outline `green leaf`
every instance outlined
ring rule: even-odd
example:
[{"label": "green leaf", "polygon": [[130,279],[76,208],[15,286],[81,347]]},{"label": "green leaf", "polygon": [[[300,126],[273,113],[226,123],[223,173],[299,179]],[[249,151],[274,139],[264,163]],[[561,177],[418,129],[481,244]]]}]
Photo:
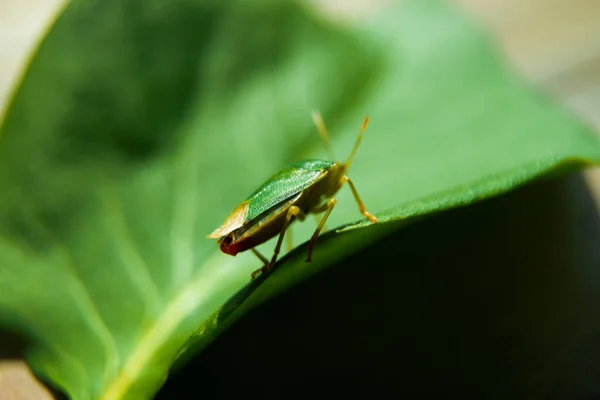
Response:
[{"label": "green leaf", "polygon": [[[0,323],[32,337],[28,359],[35,371],[77,399],[95,398],[112,399],[149,397],[161,386],[175,357],[198,350],[250,308],[404,224],[409,218],[472,202],[513,189],[537,177],[600,161],[600,145],[592,133],[564,112],[527,88],[506,69],[484,34],[452,8],[438,1],[410,1],[394,6],[363,23],[336,24],[315,13],[307,4],[282,1],[225,2],[216,0],[89,0],[70,2],[38,50],[8,112],[0,134]],[[320,109],[329,125],[336,154],[343,160],[350,150],[365,113],[371,114],[371,125],[349,173],[369,210],[385,222],[372,227],[361,221],[330,232],[319,241],[312,265],[304,264],[304,246],[284,257],[275,273],[248,286],[250,273],[261,265],[250,253],[233,258],[219,253],[215,242],[204,238],[242,200],[275,171],[303,157],[325,156],[309,116],[312,109]],[[361,219],[347,188],[341,189],[329,228]],[[307,240],[315,225],[308,221],[293,228],[296,243]]]}]

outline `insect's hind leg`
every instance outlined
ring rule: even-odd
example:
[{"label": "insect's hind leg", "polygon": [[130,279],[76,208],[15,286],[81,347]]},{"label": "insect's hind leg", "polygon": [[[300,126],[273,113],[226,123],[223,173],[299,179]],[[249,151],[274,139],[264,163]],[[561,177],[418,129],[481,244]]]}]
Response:
[{"label": "insect's hind leg", "polygon": [[310,242],[308,246],[308,254],[306,262],[311,262],[312,252],[317,239],[320,233],[324,226],[327,219],[331,213],[334,207],[337,203],[336,199],[332,197],[328,199],[325,205],[326,211],[311,238]]},{"label": "insect's hind leg", "polygon": [[274,266],[281,247],[284,235],[287,229],[291,223],[296,217],[302,220],[305,218],[305,213],[296,206],[294,205],[289,208],[281,231],[279,235],[277,243],[275,248],[274,253],[270,261],[261,268],[253,272],[251,276],[253,280],[259,272],[266,273],[271,272]]}]

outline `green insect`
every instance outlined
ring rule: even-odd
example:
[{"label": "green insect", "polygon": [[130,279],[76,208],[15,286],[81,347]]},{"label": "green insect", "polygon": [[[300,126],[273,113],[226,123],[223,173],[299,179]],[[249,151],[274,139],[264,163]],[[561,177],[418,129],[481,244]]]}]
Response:
[{"label": "green insect", "polygon": [[[355,186],[346,173],[358,149],[369,120],[368,115],[364,121],[351,154],[345,163],[323,160],[307,160],[298,162],[272,176],[247,199],[234,209],[221,226],[206,237],[218,239],[221,251],[232,256],[250,249],[260,258],[264,266],[251,274],[253,280],[259,272],[268,273],[272,271],[278,256],[286,230],[295,219],[303,221],[308,213],[318,214],[325,212],[311,238],[308,248],[307,262],[311,261],[312,252],[320,232],[337,202],[334,195],[345,183],[349,185],[361,213],[373,223],[377,222],[377,218],[367,211],[357,192]],[[273,255],[270,261],[258,252],[255,247],[278,235],[278,239]],[[326,128],[322,118],[319,113],[313,113],[313,119],[326,148],[333,159]]]}]

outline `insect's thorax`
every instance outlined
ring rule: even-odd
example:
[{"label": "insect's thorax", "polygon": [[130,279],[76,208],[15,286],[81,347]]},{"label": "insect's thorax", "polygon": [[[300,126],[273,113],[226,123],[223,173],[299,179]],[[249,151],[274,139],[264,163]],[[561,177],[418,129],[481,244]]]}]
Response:
[{"label": "insect's thorax", "polygon": [[311,210],[323,204],[330,198],[336,194],[343,184],[343,178],[346,170],[344,165],[336,161],[327,171],[325,177],[316,183],[311,187],[305,190],[306,199],[303,205],[304,207],[303,211],[308,214]]}]

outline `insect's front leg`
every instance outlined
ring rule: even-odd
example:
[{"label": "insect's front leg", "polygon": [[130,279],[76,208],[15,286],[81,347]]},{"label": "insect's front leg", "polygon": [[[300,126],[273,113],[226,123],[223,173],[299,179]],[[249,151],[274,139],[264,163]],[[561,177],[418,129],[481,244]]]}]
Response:
[{"label": "insect's front leg", "polygon": [[321,207],[316,208],[313,212],[320,212],[323,208],[327,210],[326,211],[319,224],[312,236],[308,248],[308,254],[306,262],[311,262],[312,252],[317,239],[320,233],[324,226],[326,221],[334,207],[338,203],[336,199],[332,197],[328,199],[326,203]]},{"label": "insect's front leg", "polygon": [[285,221],[279,235],[277,243],[272,257],[270,262],[265,265],[251,274],[253,280],[259,272],[266,273],[271,272],[274,266],[281,247],[284,235],[287,229],[291,223],[297,216],[300,220],[304,220],[305,216],[304,212],[298,207],[292,204],[288,210],[286,216]]},{"label": "insect's front leg", "polygon": [[349,185],[356,202],[357,202],[360,212],[368,219],[372,222],[375,223],[377,222],[377,218],[369,212],[367,211],[365,206],[359,196],[355,186],[348,176],[343,176],[343,181],[348,183],[348,185]]}]

